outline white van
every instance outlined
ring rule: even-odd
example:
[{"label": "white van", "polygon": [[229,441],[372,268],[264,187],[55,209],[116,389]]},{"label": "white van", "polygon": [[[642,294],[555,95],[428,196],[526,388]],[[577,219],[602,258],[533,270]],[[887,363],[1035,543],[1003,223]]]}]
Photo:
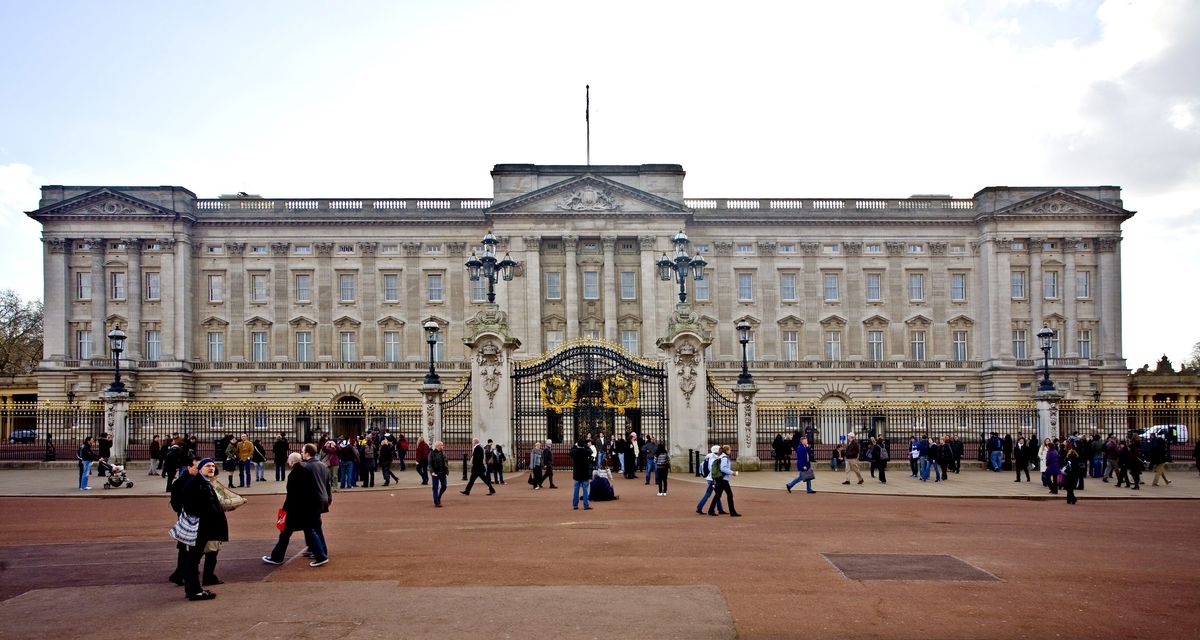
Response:
[{"label": "white van", "polygon": [[1170,433],[1173,429],[1175,432],[1175,443],[1182,444],[1189,442],[1189,433],[1187,425],[1179,424],[1164,424],[1153,426],[1142,432],[1141,436],[1144,441],[1150,438],[1151,434],[1155,434],[1171,443]]}]

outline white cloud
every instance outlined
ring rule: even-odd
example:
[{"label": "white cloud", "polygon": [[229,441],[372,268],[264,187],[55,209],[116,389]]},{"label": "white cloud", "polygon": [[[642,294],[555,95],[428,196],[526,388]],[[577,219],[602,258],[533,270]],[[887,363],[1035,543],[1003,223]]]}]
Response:
[{"label": "white cloud", "polygon": [[41,180],[28,165],[16,163],[0,165],[0,274],[4,274],[0,288],[11,288],[26,299],[42,299],[42,260],[39,225],[25,215],[24,211],[36,209],[39,201]]}]

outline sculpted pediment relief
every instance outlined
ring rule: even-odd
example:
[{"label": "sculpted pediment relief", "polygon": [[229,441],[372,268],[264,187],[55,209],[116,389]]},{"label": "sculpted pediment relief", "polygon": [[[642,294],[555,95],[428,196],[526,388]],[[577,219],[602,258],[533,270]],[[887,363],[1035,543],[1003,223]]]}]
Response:
[{"label": "sculpted pediment relief", "polygon": [[147,201],[138,198],[121,191],[105,187],[97,189],[29,213],[32,218],[39,220],[59,216],[65,216],[91,218],[126,218],[176,216],[175,212]]},{"label": "sculpted pediment relief", "polygon": [[585,174],[531,192],[503,202],[489,209],[490,213],[551,213],[559,215],[577,213],[600,214],[631,214],[668,212],[683,213],[688,211],[684,205],[606,178]]},{"label": "sculpted pediment relief", "polygon": [[1055,189],[1000,209],[993,214],[996,217],[1069,217],[1120,216],[1124,218],[1133,214],[1121,208],[1080,194],[1067,189]]}]

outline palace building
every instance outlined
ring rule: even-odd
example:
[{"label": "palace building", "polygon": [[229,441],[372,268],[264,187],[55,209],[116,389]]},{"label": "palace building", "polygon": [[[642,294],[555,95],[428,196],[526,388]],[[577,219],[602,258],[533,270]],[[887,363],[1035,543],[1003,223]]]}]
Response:
[{"label": "palace building", "polygon": [[708,371],[719,385],[730,386],[743,365],[735,322],[749,321],[752,334],[745,350],[762,400],[1029,399],[1036,389],[1043,358],[1036,335],[1043,325],[1055,330],[1048,366],[1066,397],[1125,399],[1127,374],[1121,339],[1121,224],[1130,217],[1117,187],[987,187],[968,198],[922,195],[900,198],[685,198],[683,167],[669,164],[607,166],[500,164],[493,168],[494,194],[485,198],[266,198],[245,194],[201,199],[184,187],[45,186],[39,208],[27,214],[43,225],[45,289],[45,350],[38,376],[39,398],[97,397],[114,375],[105,335],[116,326],[130,335],[120,362],[126,384],[139,400],[415,400],[431,357],[423,326],[432,320],[440,328],[433,358],[448,387],[468,377],[467,323],[486,304],[487,281],[472,282],[465,265],[489,231],[499,240],[498,253],[517,262],[514,279],[496,284],[495,298],[519,344],[514,360],[529,359],[576,340],[608,341],[633,354],[655,359],[678,300],[678,285],[660,280],[655,262],[674,253],[672,239],[681,229],[690,240],[689,252],[706,260],[703,280],[687,282],[688,306],[712,339],[705,352]]}]

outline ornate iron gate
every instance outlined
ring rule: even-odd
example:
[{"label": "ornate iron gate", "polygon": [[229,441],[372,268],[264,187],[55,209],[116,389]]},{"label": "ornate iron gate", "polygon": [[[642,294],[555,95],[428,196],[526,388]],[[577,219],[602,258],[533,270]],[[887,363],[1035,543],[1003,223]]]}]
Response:
[{"label": "ornate iron gate", "polygon": [[534,442],[549,439],[554,443],[555,466],[568,466],[566,453],[575,439],[591,433],[594,437],[601,431],[611,436],[636,432],[641,436],[653,436],[659,443],[668,438],[669,428],[666,388],[667,374],[663,361],[633,357],[605,343],[588,340],[570,343],[538,358],[514,363],[512,378],[513,390],[512,447],[517,468],[525,468]]},{"label": "ornate iron gate", "polygon": [[708,416],[707,435],[708,445],[731,445],[731,454],[736,455],[738,445],[737,440],[737,398],[726,397],[716,385],[711,375],[707,381],[707,412]]},{"label": "ornate iron gate", "polygon": [[467,377],[464,387],[441,403],[442,431],[442,440],[445,445],[445,450],[448,460],[453,461],[460,459],[464,454],[470,451],[470,444],[473,436],[471,392],[471,379]]}]

